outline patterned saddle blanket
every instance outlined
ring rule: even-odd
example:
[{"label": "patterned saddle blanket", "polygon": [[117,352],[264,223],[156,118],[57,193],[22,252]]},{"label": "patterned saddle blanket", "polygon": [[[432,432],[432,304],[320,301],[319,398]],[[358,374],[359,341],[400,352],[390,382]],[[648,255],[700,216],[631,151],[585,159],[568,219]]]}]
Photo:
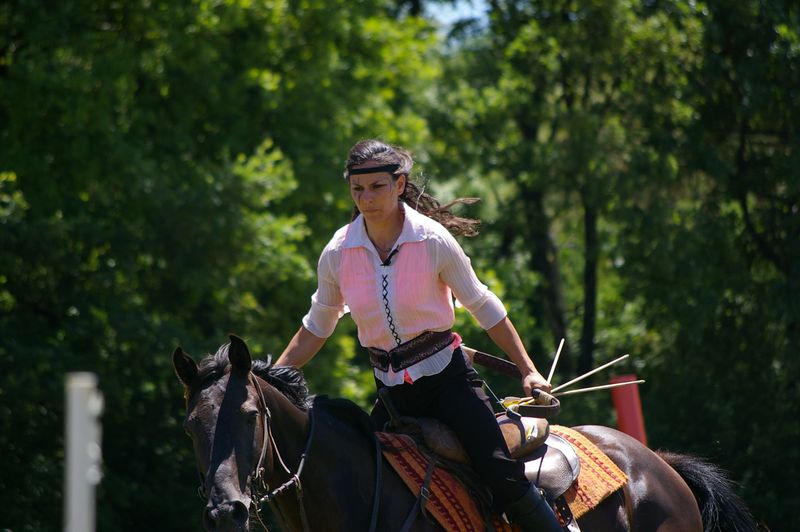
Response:
[{"label": "patterned saddle blanket", "polygon": [[[553,498],[563,495],[574,518],[579,518],[625,484],[626,476],[599,448],[575,430],[560,426],[550,426],[547,442],[535,453],[530,461],[526,460],[526,475]],[[486,517],[483,506],[472,491],[454,474],[437,466],[431,476],[428,489],[430,493],[426,509],[446,531],[485,531],[489,520],[496,530],[510,531],[516,529],[499,516]],[[419,496],[425,478],[429,460],[419,448],[412,437],[402,434],[379,432],[378,437],[382,445],[384,456],[414,495]],[[561,451],[550,455],[560,455],[559,465],[553,466],[547,455],[547,448],[573,449],[577,456],[576,477],[565,484],[564,455]],[[554,493],[552,486],[556,486],[558,493]]]}]

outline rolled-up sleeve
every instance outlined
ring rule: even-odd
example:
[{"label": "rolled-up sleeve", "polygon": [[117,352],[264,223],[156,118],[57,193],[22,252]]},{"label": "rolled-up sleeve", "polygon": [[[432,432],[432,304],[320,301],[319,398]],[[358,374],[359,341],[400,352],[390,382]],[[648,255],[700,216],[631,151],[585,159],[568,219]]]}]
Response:
[{"label": "rolled-up sleeve", "polygon": [[489,329],[501,321],[507,314],[505,307],[497,296],[484,284],[480,282],[471,265],[471,261],[456,240],[449,233],[434,239],[438,249],[436,255],[440,278],[450,287],[456,297],[461,303],[473,316],[483,329]]},{"label": "rolled-up sleeve", "polygon": [[332,264],[332,250],[326,246],[321,255],[317,266],[318,287],[311,299],[311,306],[308,312],[302,319],[303,326],[310,332],[320,338],[328,338],[333,332],[338,321],[344,313],[344,302]]}]

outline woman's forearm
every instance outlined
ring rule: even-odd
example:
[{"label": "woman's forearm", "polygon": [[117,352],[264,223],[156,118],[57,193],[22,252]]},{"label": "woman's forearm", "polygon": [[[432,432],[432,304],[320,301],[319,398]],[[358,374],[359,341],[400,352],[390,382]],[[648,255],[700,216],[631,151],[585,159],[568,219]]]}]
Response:
[{"label": "woman's forearm", "polygon": [[523,377],[527,374],[538,371],[528,354],[513,324],[507,316],[497,324],[486,331],[495,344],[515,363]]},{"label": "woman's forearm", "polygon": [[516,364],[522,376],[522,383],[523,389],[526,395],[530,395],[534,389],[540,389],[546,391],[550,390],[551,386],[538,371],[529,356],[515,328],[509,318],[506,317],[487,331],[490,337],[507,356]]},{"label": "woman's forearm", "polygon": [[277,366],[290,366],[300,368],[313,358],[322,347],[327,339],[318,337],[305,328],[301,326],[282,353],[275,364]]}]

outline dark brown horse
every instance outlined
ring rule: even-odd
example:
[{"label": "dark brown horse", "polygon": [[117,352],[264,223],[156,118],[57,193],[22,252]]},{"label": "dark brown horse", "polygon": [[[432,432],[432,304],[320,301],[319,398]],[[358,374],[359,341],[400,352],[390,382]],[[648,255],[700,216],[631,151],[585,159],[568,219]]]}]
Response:
[{"label": "dark brown horse", "polygon": [[[261,519],[260,508],[267,501],[283,530],[340,531],[399,531],[416,500],[390,466],[380,461],[368,415],[349,401],[310,397],[302,374],[293,368],[271,367],[269,362],[252,360],[245,342],[231,335],[231,341],[198,365],[178,347],[173,356],[176,373],[186,388],[186,428],[193,441],[203,496],[207,501],[202,521],[206,530],[243,531]],[[690,456],[653,452],[629,436],[603,426],[575,427],[601,448],[627,475],[629,482],[578,521],[582,531],[697,532],[715,530],[744,532],[758,529],[742,501],[734,494],[731,484],[719,468]],[[413,522],[413,531],[441,530],[421,516]]]}]

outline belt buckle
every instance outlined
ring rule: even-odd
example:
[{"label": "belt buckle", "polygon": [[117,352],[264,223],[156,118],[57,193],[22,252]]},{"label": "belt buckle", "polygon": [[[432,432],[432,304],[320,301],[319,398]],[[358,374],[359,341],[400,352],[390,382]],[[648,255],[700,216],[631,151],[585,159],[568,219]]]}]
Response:
[{"label": "belt buckle", "polygon": [[385,351],[375,348],[369,348],[368,350],[370,358],[371,365],[382,371],[388,371],[390,364],[391,360],[389,354]]},{"label": "belt buckle", "polygon": [[431,491],[424,485],[423,485],[420,490],[420,497],[421,497],[426,501],[430,501],[433,495]]},{"label": "belt buckle", "polygon": [[390,351],[387,354],[387,365],[391,367],[395,372],[399,372],[400,370],[399,368],[403,361],[396,353]]},{"label": "belt buckle", "polygon": [[386,352],[379,353],[379,359],[381,366],[381,371],[388,371],[391,365],[391,358],[390,354]]}]

